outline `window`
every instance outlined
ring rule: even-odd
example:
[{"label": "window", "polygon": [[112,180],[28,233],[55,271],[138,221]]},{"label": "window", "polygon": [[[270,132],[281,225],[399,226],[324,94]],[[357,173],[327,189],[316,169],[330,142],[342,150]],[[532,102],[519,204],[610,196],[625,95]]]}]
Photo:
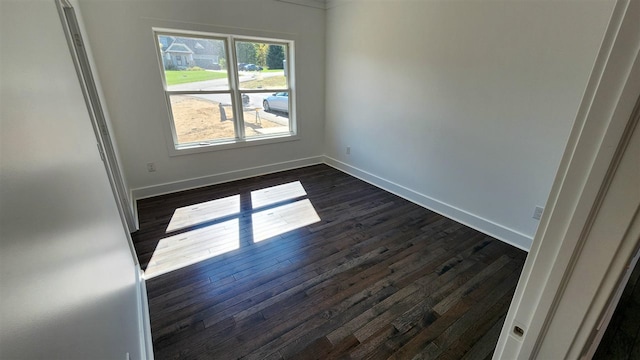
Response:
[{"label": "window", "polygon": [[295,135],[295,122],[293,81],[289,75],[293,73],[291,54],[293,42],[285,40],[240,37],[231,35],[210,34],[155,30],[155,37],[165,94],[169,110],[174,150],[181,150],[199,148],[214,148],[248,144],[253,141],[286,138]]}]

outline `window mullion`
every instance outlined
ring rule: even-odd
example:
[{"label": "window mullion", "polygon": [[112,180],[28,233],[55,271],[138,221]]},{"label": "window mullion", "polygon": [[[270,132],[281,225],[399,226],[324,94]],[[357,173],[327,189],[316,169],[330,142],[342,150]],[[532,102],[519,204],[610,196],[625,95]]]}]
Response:
[{"label": "window mullion", "polygon": [[166,93],[170,95],[182,95],[201,94],[231,94],[231,90],[165,90]]},{"label": "window mullion", "polygon": [[237,62],[235,50],[235,38],[231,36],[228,39],[228,54],[229,60],[228,62],[229,72],[232,78],[230,83],[234,107],[234,126],[237,139],[244,140],[245,136],[244,128],[243,124],[242,101],[239,91],[239,75],[237,66]]},{"label": "window mullion", "polygon": [[267,89],[244,89],[239,92],[247,94],[263,93],[288,92],[290,91],[290,88],[269,88]]}]

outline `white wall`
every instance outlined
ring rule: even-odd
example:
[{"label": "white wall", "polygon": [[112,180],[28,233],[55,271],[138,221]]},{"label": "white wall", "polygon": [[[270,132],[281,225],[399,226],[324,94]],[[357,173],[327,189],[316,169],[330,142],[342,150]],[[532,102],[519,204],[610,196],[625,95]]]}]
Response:
[{"label": "white wall", "polygon": [[135,267],[104,168],[97,151],[96,142],[54,1],[17,1],[3,0],[0,4],[1,43],[0,48],[0,129],[0,358],[7,359],[124,359],[127,352],[135,359],[140,360]]},{"label": "white wall", "polygon": [[[129,186],[136,189],[295,160],[323,155],[325,10],[268,0],[158,1],[103,1],[81,0],[80,5],[113,125]],[[258,35],[295,40],[298,127],[301,139],[296,141],[236,149],[169,157],[166,141],[169,118],[161,82],[152,30],[153,26],[217,32]],[[150,173],[145,169],[148,162],[156,162],[157,172]],[[152,189],[146,195],[160,190]]]},{"label": "white wall", "polygon": [[[327,16],[326,153],[340,167],[386,186],[454,218],[528,250],[538,223],[532,217],[535,205],[544,206],[614,3],[608,0],[584,2],[562,1],[529,2],[521,1],[410,1],[343,2],[329,10]],[[346,146],[351,146],[351,155],[346,155]]]}]

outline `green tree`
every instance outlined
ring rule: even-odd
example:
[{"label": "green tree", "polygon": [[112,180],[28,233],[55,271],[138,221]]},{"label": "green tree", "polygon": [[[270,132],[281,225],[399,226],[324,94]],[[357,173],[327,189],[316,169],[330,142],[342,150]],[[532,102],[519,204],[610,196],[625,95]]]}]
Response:
[{"label": "green tree", "polygon": [[245,42],[237,42],[236,47],[237,59],[238,63],[245,63],[250,64],[248,63],[255,64],[256,62],[256,49],[253,43]]},{"label": "green tree", "polygon": [[269,45],[266,61],[266,63],[269,69],[284,69],[283,62],[285,59],[284,47],[281,45]]},{"label": "green tree", "polygon": [[260,66],[264,67],[268,64],[266,62],[269,45],[268,44],[260,43],[255,43],[256,53],[256,64]]}]

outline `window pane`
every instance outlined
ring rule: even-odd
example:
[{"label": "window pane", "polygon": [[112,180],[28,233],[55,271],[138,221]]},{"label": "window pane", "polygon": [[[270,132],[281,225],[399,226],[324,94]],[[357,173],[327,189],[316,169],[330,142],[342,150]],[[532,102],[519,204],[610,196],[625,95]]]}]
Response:
[{"label": "window pane", "polygon": [[290,133],[289,120],[289,98],[287,92],[279,92],[275,93],[269,92],[263,93],[242,93],[243,105],[243,112],[246,137],[251,137],[277,134]]},{"label": "window pane", "polygon": [[199,95],[194,94],[190,95],[170,95],[171,108],[177,137],[177,143],[181,144],[205,142],[214,140],[229,139],[235,138],[233,110],[230,94],[205,94]]},{"label": "window pane", "polygon": [[223,40],[194,37],[188,37],[169,35],[157,35],[164,71],[167,89],[171,91],[227,90],[229,89],[229,82],[226,67],[226,61],[225,44]]},{"label": "window pane", "polygon": [[236,44],[236,50],[240,89],[281,89],[288,88],[288,81],[286,71],[286,57],[288,52],[286,45],[238,41]]}]

